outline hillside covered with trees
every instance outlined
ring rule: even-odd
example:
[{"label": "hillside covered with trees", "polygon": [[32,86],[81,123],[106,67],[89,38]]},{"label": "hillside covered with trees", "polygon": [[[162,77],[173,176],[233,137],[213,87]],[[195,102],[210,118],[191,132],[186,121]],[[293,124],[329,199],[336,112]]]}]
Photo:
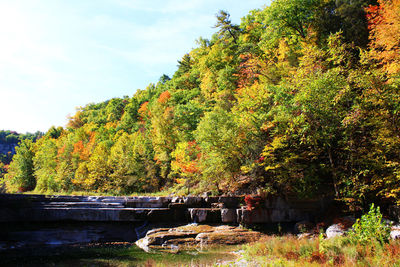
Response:
[{"label": "hillside covered with trees", "polygon": [[232,24],[228,12],[220,11],[217,15],[214,35],[209,39],[199,38],[195,48],[178,61],[178,68],[172,77],[164,75],[155,83],[129,97],[114,98],[107,101],[82,107],[70,118],[67,127],[52,128],[36,142],[29,140],[22,141],[4,179],[8,191],[65,192],[77,191],[106,192],[125,194],[166,190],[182,193],[197,193],[208,191],[219,193],[254,191],[260,188],[269,193],[307,197],[329,195],[359,203],[381,200],[400,201],[400,0],[273,0],[270,6],[252,11],[243,17],[240,25]]}]

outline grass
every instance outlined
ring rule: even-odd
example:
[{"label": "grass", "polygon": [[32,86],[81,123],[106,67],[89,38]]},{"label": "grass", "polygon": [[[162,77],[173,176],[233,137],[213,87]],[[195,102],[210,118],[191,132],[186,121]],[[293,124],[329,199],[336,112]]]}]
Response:
[{"label": "grass", "polygon": [[104,245],[99,246],[95,245],[80,247],[79,246],[69,247],[50,248],[16,250],[14,251],[0,252],[0,265],[3,266],[212,266],[219,261],[225,261],[234,260],[235,256],[228,251],[233,247],[225,248],[212,249],[205,251],[188,251],[176,253],[157,252],[151,253],[147,253],[135,246],[121,245]]},{"label": "grass", "polygon": [[246,266],[343,266],[400,266],[400,241],[391,241],[385,244],[371,243],[367,245],[355,244],[349,241],[348,237],[340,237],[322,240],[318,238],[308,239],[299,239],[295,236],[289,235],[285,236],[266,236],[257,242],[240,246],[226,246],[211,248],[205,251],[198,251],[194,250],[175,253],[157,252],[147,253],[135,246],[128,244],[119,244],[75,246],[65,247],[16,250],[0,251],[0,266],[215,266],[224,262],[229,267],[229,261],[236,261],[237,259],[233,252],[241,248],[243,261]]},{"label": "grass", "polygon": [[260,266],[357,266],[400,266],[400,241],[391,241],[387,244],[371,243],[367,245],[355,244],[351,242],[345,237],[340,237],[322,240],[318,238],[310,239],[299,239],[295,236],[268,236],[255,243],[243,246],[244,251],[243,258],[249,262],[249,267],[252,264]]}]

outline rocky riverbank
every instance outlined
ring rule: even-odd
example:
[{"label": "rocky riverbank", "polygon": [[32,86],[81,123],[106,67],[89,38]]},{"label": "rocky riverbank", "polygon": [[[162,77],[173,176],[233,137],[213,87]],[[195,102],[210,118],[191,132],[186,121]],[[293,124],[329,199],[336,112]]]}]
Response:
[{"label": "rocky riverbank", "polygon": [[[134,242],[141,239],[138,244],[145,249],[170,247],[177,248],[188,246],[195,247],[212,244],[238,244],[258,240],[260,233],[253,231],[246,231],[238,225],[247,226],[265,233],[291,233],[298,234],[300,238],[316,236],[323,230],[328,237],[345,234],[355,221],[354,217],[339,217],[340,210],[333,205],[329,206],[329,200],[317,200],[311,201],[291,199],[285,199],[281,197],[231,197],[227,196],[213,197],[150,197],[68,196],[18,195],[0,194],[0,250],[33,245],[66,245],[99,242]],[[393,226],[391,238],[399,238],[400,227]],[[398,209],[392,209],[395,216]]]}]

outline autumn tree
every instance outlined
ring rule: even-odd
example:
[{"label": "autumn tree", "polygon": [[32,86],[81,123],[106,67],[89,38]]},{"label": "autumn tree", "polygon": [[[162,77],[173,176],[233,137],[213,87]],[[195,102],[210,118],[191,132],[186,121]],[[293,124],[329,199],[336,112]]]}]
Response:
[{"label": "autumn tree", "polygon": [[400,70],[400,0],[378,0],[380,6],[370,6],[366,9],[368,13],[368,20],[370,32],[370,44],[372,57],[378,61],[378,64],[381,64],[389,74],[398,74]]},{"label": "autumn tree", "polygon": [[33,155],[34,157],[33,148],[33,142],[30,140],[22,140],[16,148],[16,153],[13,158],[13,161],[9,164],[8,172],[5,176],[5,181],[7,189],[12,192],[22,192],[29,191],[34,189],[36,185],[36,180],[34,174]]}]

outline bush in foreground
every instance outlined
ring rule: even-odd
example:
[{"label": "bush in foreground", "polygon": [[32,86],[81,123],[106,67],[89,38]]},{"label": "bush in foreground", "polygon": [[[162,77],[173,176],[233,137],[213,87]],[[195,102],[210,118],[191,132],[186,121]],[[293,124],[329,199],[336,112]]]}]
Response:
[{"label": "bush in foreground", "polygon": [[255,262],[271,266],[311,266],[315,265],[350,266],[396,266],[400,265],[400,241],[390,240],[390,228],[383,220],[379,207],[376,207],[372,204],[368,213],[364,215],[356,221],[348,235],[335,237],[330,239],[324,239],[322,233],[319,238],[309,239],[299,239],[295,236],[269,236],[254,244],[246,245],[244,257],[250,262]]}]

